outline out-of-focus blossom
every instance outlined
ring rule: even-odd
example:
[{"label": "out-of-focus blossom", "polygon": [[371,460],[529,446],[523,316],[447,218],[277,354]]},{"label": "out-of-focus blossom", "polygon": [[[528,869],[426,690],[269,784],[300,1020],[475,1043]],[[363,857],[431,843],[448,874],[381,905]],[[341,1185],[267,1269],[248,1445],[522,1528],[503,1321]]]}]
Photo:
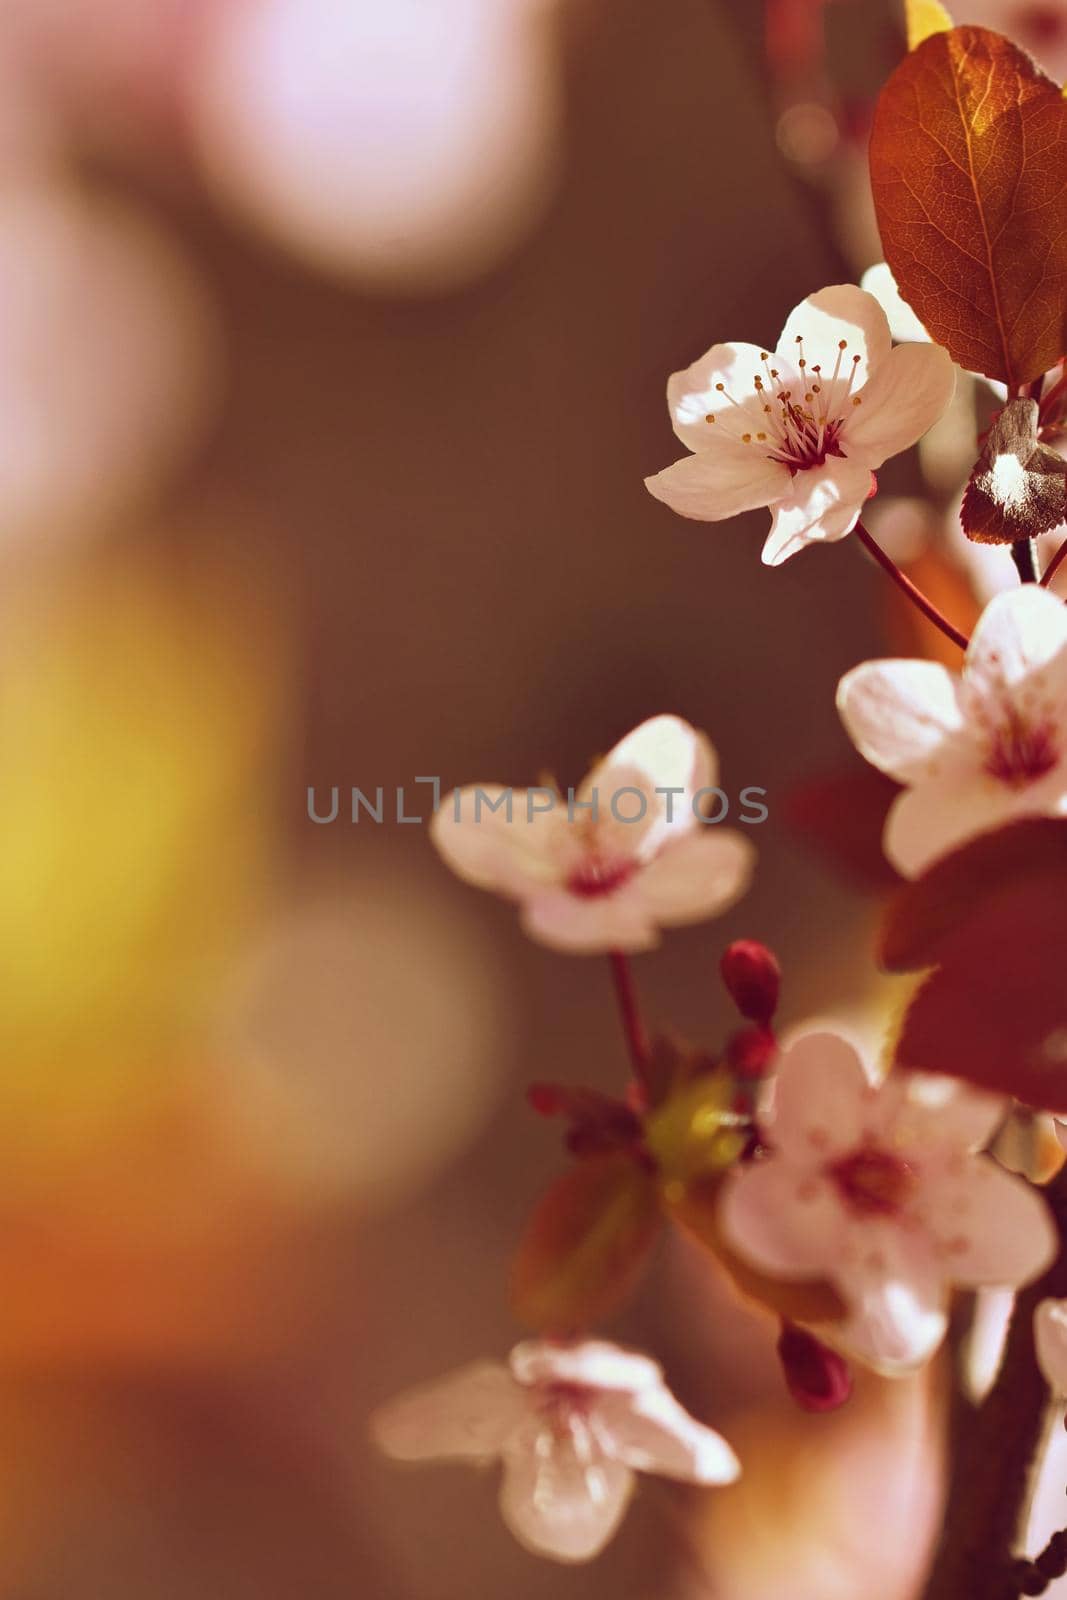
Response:
[{"label": "out-of-focus blossom", "polygon": [[873,296],[852,285],[839,285],[810,296],[790,314],[773,357],[753,344],[718,344],[691,367],[670,377],[667,400],[675,432],[692,454],[645,481],[651,493],[684,516],[715,522],[764,505],[772,510],[772,528],[762,552],[765,564],[778,565],[810,544],[837,541],[852,531],[872,490],[872,470],[922,436],[949,404],[955,381],[950,357],[936,346],[907,344],[893,350],[886,316]]},{"label": "out-of-focus blossom", "polygon": [[[303,1267],[287,1252],[273,1188],[242,1159],[241,1119],[259,1115],[251,1096],[239,1108],[216,1093],[226,1065],[211,1056],[211,1023],[225,975],[262,912],[270,882],[274,789],[286,743],[283,630],[273,601],[253,598],[251,578],[199,566],[195,577],[128,560],[92,574],[37,573],[28,603],[9,607],[0,634],[0,1164],[0,1274],[8,1287],[9,1313],[0,1332],[0,1360],[182,1356],[239,1348],[243,1356],[283,1335],[305,1303],[289,1279]],[[279,1299],[277,1272],[293,1298],[264,1317],[264,1300]]]},{"label": "out-of-focus blossom", "polygon": [[421,0],[249,0],[246,4],[219,6],[203,35],[190,81],[191,113],[203,163],[219,193],[276,238],[316,265],[372,283],[416,290],[446,288],[482,274],[508,253],[540,216],[553,186],[558,161],[560,102],[549,6],[544,0],[453,0],[430,5]]},{"label": "out-of-focus blossom", "polygon": [[656,1362],[607,1343],[592,1341],[576,1345],[527,1342],[514,1348],[507,1364],[478,1362],[392,1402],[378,1412],[372,1424],[378,1443],[392,1457],[413,1462],[443,1457],[484,1464],[500,1458],[505,1466],[499,1503],[506,1524],[519,1541],[534,1552],[567,1563],[595,1558],[616,1532],[632,1496],[635,1472],[653,1473],[695,1484],[716,1485],[734,1482],[741,1468],[725,1439],[689,1415],[668,1391]]},{"label": "out-of-focus blossom", "polygon": [[[218,1040],[218,1091],[232,1098],[234,1138],[242,1140],[248,1160],[296,1188],[297,1197],[328,1200],[352,1191],[364,1202],[392,1202],[420,1185],[477,1132],[490,1110],[508,1049],[506,973],[478,924],[436,904],[433,894],[395,874],[357,884],[348,895],[319,896],[277,914],[234,972]],[[255,1117],[240,1116],[241,1105],[255,1105]]]},{"label": "out-of-focus blossom", "polygon": [[10,181],[0,188],[0,540],[80,536],[150,496],[187,451],[212,411],[218,384],[218,352],[214,322],[198,279],[164,232],[122,204],[63,184]]},{"label": "out-of-focus blossom", "polygon": [[1067,11],[1060,0],[948,0],[947,8],[957,22],[984,27],[1004,35],[1033,55],[1043,69],[1060,84],[1067,76]]},{"label": "out-of-focus blossom", "polygon": [[976,1152],[987,1142],[1002,1114],[1001,1102],[956,1084],[904,1072],[873,1085],[857,1053],[839,1036],[825,1033],[803,1035],[783,1055],[767,1132],[768,1154],[737,1172],[724,1191],[722,1217],[727,1242],[762,1271],[792,1279],[827,1278],[836,1286],[849,1312],[833,1337],[858,1358],[891,1375],[913,1371],[931,1356],[945,1335],[949,1286],[1018,1286],[1035,1279],[1056,1254],[1056,1234],[1046,1207],[1035,1189]]},{"label": "out-of-focus blossom", "polygon": [[755,853],[747,839],[704,818],[705,795],[716,794],[717,757],[706,737],[675,716],[659,716],[644,723],[624,738],[588,775],[576,795],[563,796],[549,789],[511,791],[497,786],[471,786],[446,796],[433,820],[432,838],[448,865],[466,881],[519,902],[524,930],[538,941],[572,952],[648,949],[658,943],[659,928],[697,922],[721,912],[746,889]]},{"label": "out-of-focus blossom", "polygon": [[1034,1328],[1037,1357],[1044,1377],[1056,1395],[1062,1397],[1067,1396],[1067,1300],[1046,1299],[1039,1304],[1035,1312]]},{"label": "out-of-focus blossom", "polygon": [[836,701],[849,735],[866,759],[908,788],[892,804],[883,838],[887,856],[904,875],[913,876],[962,841],[1025,815],[1067,814],[1067,613],[1061,601],[1033,584],[998,595],[984,611],[967,650],[962,675],[927,660],[868,661],[844,675]]}]

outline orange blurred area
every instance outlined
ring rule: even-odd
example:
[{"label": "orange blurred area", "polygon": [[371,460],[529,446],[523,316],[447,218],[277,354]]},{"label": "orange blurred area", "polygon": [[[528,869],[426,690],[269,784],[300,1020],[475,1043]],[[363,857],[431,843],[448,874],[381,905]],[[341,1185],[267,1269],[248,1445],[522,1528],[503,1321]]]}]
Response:
[{"label": "orange blurred area", "polygon": [[[512,911],[449,877],[428,843],[426,779],[531,784],[547,769],[568,784],[643,717],[674,711],[712,736],[728,790],[767,788],[755,888],[719,922],[678,931],[636,967],[649,1016],[712,1049],[734,1023],[715,965],[730,938],[765,938],[783,957],[787,1021],[832,1011],[886,1015],[870,959],[872,903],[802,846],[786,823],[787,795],[846,759],[832,691],[845,668],[903,638],[873,571],[846,542],[769,575],[760,568],[761,512],[712,529],[680,525],[646,495],[641,479],[671,457],[663,380],[718,337],[766,338],[803,294],[853,272],[790,162],[831,160],[832,132],[818,106],[780,121],[765,75],[757,5],[691,0],[0,0],[0,1346],[0,1592],[14,1600],[468,1600],[650,1600],[686,1595],[907,1600],[938,1484],[915,1467],[931,1421],[927,1390],[870,1384],[843,1419],[797,1418],[773,1362],[774,1327],[724,1294],[707,1259],[667,1245],[642,1296],[609,1332],[653,1350],[689,1406],[739,1442],[747,1478],[722,1498],[643,1491],[618,1543],[589,1570],[539,1566],[497,1526],[492,1481],[443,1469],[410,1479],[371,1456],[367,1413],[395,1389],[511,1344],[507,1272],[526,1214],[562,1163],[555,1130],[527,1114],[523,1092],[535,1078],[620,1091],[628,1067],[604,962],[563,957],[523,941]],[[880,3],[844,45],[861,65],[893,9]],[[350,819],[351,789],[384,793],[382,821]],[[338,787],[338,820],[312,821],[306,798]]]}]

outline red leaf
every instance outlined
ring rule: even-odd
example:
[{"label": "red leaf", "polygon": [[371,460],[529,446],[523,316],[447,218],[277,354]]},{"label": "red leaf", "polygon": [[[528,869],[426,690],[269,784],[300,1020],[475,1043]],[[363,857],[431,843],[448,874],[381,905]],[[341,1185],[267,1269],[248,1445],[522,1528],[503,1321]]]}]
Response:
[{"label": "red leaf", "polygon": [[[1067,918],[1067,823],[1055,819],[1031,818],[980,836],[938,861],[919,878],[902,889],[889,904],[882,930],[879,955],[882,965],[891,972],[908,972],[932,966],[952,955],[959,932],[976,917],[995,911],[999,895],[1031,883],[1037,888],[1039,919],[1028,935],[1028,945],[1044,937]],[[989,932],[998,944],[995,926]]]},{"label": "red leaf", "polygon": [[961,365],[1016,387],[1051,369],[1064,352],[1067,317],[1067,105],[1059,89],[1025,53],[995,32],[967,26],[932,34],[900,64],[882,91],[875,114],[870,151],[872,186],[884,250],[902,294],[932,335]]},{"label": "red leaf", "polygon": [[534,1212],[519,1248],[512,1276],[512,1306],[520,1320],[543,1332],[559,1336],[575,1334],[611,1314],[633,1291],[662,1227],[656,1178],[628,1156],[613,1154],[588,1158],[554,1184]]},{"label": "red leaf", "polygon": [[1067,1114],[1067,987],[1062,976],[1067,939],[1067,822],[1036,818],[982,837],[940,862],[896,898],[883,933],[884,963],[897,971],[938,964],[909,1006],[896,1043],[895,1060],[899,1067],[948,1073],[1047,1110]]}]

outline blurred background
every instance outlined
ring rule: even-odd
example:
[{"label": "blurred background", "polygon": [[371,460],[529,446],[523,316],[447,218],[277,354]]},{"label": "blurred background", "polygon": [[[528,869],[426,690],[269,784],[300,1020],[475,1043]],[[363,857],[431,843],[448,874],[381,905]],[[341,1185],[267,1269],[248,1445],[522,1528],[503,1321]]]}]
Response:
[{"label": "blurred background", "polygon": [[[421,827],[397,823],[392,791],[406,785],[409,815],[429,809],[415,777],[526,784],[548,769],[566,785],[642,717],[674,710],[711,733],[728,787],[769,790],[756,888],[722,923],[681,932],[636,967],[650,1015],[713,1047],[732,1022],[715,966],[729,938],[759,936],[782,953],[788,1020],[848,1012],[871,1031],[887,1006],[870,963],[882,790],[854,770],[832,707],[836,678],[865,655],[928,647],[848,541],[770,575],[759,564],[765,512],[712,528],[675,520],[641,485],[677,454],[664,407],[665,377],[721,337],[771,341],[796,300],[877,260],[862,156],[872,97],[903,48],[896,0],[891,0],[0,0],[0,1435],[0,1596],[16,1600],[466,1600],[467,1596],[854,1600],[911,1595],[938,1509],[926,1384],[861,1383],[857,1402],[836,1418],[799,1417],[781,1395],[770,1324],[737,1306],[693,1249],[672,1242],[617,1336],[655,1349],[684,1401],[725,1430],[747,1461],[743,1485],[710,1497],[642,1494],[617,1544],[591,1569],[542,1566],[512,1544],[494,1516],[492,1481],[447,1468],[411,1477],[371,1455],[366,1415],[395,1390],[513,1342],[504,1284],[525,1215],[564,1157],[522,1100],[533,1077],[618,1086],[626,1067],[605,962],[559,957],[523,941],[511,911],[449,878]],[[976,591],[944,536],[967,424],[926,467],[932,510],[913,462],[886,471],[885,531],[962,618]],[[385,821],[347,820],[350,787],[386,791]]]}]

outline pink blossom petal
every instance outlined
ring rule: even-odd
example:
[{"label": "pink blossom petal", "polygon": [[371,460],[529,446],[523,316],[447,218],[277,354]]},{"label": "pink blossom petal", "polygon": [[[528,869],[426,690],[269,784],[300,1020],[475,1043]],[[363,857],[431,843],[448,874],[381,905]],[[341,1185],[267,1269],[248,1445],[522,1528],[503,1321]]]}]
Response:
[{"label": "pink blossom petal", "polygon": [[662,1382],[662,1367],[649,1357],[605,1341],[589,1340],[574,1344],[530,1340],[523,1342],[514,1348],[509,1359],[513,1375],[522,1385],[563,1384],[613,1391],[632,1392],[660,1386]]},{"label": "pink blossom petal", "polygon": [[[694,795],[717,784],[718,756],[706,736],[675,715],[660,715],[645,721],[619,742],[585,779],[578,797],[581,802],[596,798],[597,839],[609,852],[649,859],[667,838],[679,836],[699,826],[693,805]],[[644,802],[644,815],[637,795],[622,793],[624,789],[637,789]],[[577,811],[578,819],[590,814]]]},{"label": "pink blossom petal", "polygon": [[844,1211],[828,1181],[793,1165],[787,1158],[773,1156],[740,1169],[725,1183],[720,1204],[720,1220],[725,1241],[752,1265],[772,1275],[791,1280],[813,1279],[828,1274],[836,1259],[845,1223]]},{"label": "pink blossom petal", "polygon": [[896,341],[930,343],[930,336],[912,308],[903,300],[893,274],[886,263],[880,262],[868,269],[862,277],[861,287],[876,298],[886,314],[892,336]]},{"label": "pink blossom petal", "polygon": [[[722,412],[724,420],[731,424],[731,435],[738,435],[750,427],[754,433],[763,427],[761,403],[754,389],[753,377],[768,378],[760,349],[751,343],[716,344],[688,368],[670,375],[667,390],[668,407],[675,433],[690,450],[699,453],[719,442],[710,436],[719,423],[709,423],[706,418]],[[748,414],[742,426],[737,412],[737,403],[745,404]]]},{"label": "pink blossom petal", "polygon": [[614,1456],[632,1469],[699,1484],[726,1484],[736,1481],[741,1471],[736,1455],[721,1435],[693,1419],[661,1383],[631,1395],[606,1395],[596,1402],[596,1421]]},{"label": "pink blossom petal", "polygon": [[1067,1396],[1067,1300],[1045,1299],[1036,1309],[1034,1327],[1038,1363],[1047,1382],[1055,1394],[1061,1397]]},{"label": "pink blossom petal", "polygon": [[788,492],[773,508],[772,527],[761,556],[765,565],[778,566],[810,544],[836,542],[852,531],[872,487],[870,469],[859,460],[830,456],[822,466],[797,473]]},{"label": "pink blossom petal", "polygon": [[946,1165],[938,1175],[924,1178],[921,1199],[922,1220],[941,1253],[946,1279],[965,1287],[1021,1287],[1040,1276],[1057,1254],[1057,1236],[1046,1204],[1038,1191],[1023,1179],[1005,1171],[990,1157],[973,1156]]},{"label": "pink blossom petal", "polygon": [[959,678],[937,663],[919,660],[885,660],[862,663],[842,677],[837,692],[837,708],[850,738],[867,761],[902,783],[957,770],[966,752],[973,761],[974,746],[961,736],[965,725],[958,697]]},{"label": "pink blossom petal", "polygon": [[1001,826],[1027,809],[1027,791],[1017,791],[983,774],[969,779],[943,778],[922,784],[896,797],[889,811],[882,844],[888,859],[905,877],[916,877],[936,860],[972,837]]},{"label": "pink blossom petal", "polygon": [[770,505],[789,493],[790,475],[786,467],[762,454],[754,447],[723,439],[715,445],[705,447],[700,453],[685,457],[645,480],[646,487],[653,496],[681,515],[695,520],[720,521],[762,506]]},{"label": "pink blossom petal", "polygon": [[947,352],[934,344],[905,344],[895,348],[858,397],[859,403],[847,414],[841,442],[849,455],[857,455],[872,469],[914,444],[939,420],[951,401],[955,388],[955,369]]},{"label": "pink blossom petal", "polygon": [[506,1451],[500,1502],[503,1519],[516,1538],[531,1551],[564,1562],[584,1562],[596,1556],[614,1535],[624,1515],[633,1490],[633,1472],[622,1463],[609,1457],[589,1430],[580,1426],[561,1432],[532,1418],[527,1427],[510,1441]]},{"label": "pink blossom petal", "polygon": [[563,875],[562,859],[563,831],[566,827],[566,806],[560,801],[552,812],[542,808],[541,797],[535,796],[533,810],[529,810],[526,790],[510,791],[498,785],[470,786],[446,796],[431,822],[430,835],[441,856],[455,873],[469,883],[516,898],[560,881]]},{"label": "pink blossom petal", "polygon": [[769,1127],[771,1143],[794,1162],[818,1167],[860,1144],[865,1132],[880,1119],[877,1098],[859,1055],[848,1041],[830,1032],[810,1032],[795,1039],[784,1052],[775,1082],[774,1111]]},{"label": "pink blossom petal", "polygon": [[528,1411],[529,1398],[506,1367],[498,1362],[475,1362],[431,1383],[419,1387],[385,1404],[371,1418],[371,1431],[379,1447],[393,1458],[410,1461],[444,1458],[488,1460],[500,1454],[507,1439],[520,1427]]},{"label": "pink blossom petal", "polygon": [[747,889],[754,868],[756,853],[751,841],[737,832],[718,829],[712,826],[705,833],[672,842],[643,870],[634,890],[651,918],[660,926],[683,925],[716,915],[735,902]]},{"label": "pink blossom petal", "polygon": [[1004,1118],[1007,1104],[1004,1097],[976,1089],[948,1075],[899,1070],[888,1077],[880,1093],[887,1120],[892,1119],[896,1144],[919,1160],[924,1150],[934,1150],[941,1158],[953,1153],[979,1151],[989,1144]]},{"label": "pink blossom petal", "polygon": [[1060,599],[1036,585],[1029,584],[997,594],[985,609],[974,631],[966,657],[965,676],[967,683],[982,692],[998,696],[1006,689],[1019,684],[1036,669],[1045,667],[1061,656],[1067,669],[1067,608]]},{"label": "pink blossom petal", "polygon": [[875,297],[852,284],[828,287],[808,297],[790,314],[778,344],[778,354],[795,366],[798,358],[797,337],[803,338],[803,354],[809,369],[819,364],[825,375],[831,374],[841,354],[840,343],[846,341],[844,371],[852,364],[852,357],[859,353],[855,382],[856,387],[865,384],[891,353],[891,336],[885,314]]},{"label": "pink blossom petal", "polygon": [[632,881],[620,889],[592,898],[582,898],[563,888],[534,895],[523,903],[521,919],[523,929],[531,938],[552,948],[578,953],[604,952],[612,949],[630,952],[654,948],[660,941],[658,931],[645,910]]},{"label": "pink blossom petal", "polygon": [[923,1231],[914,1232],[894,1222],[864,1219],[851,1224],[847,1245],[835,1266],[834,1281],[849,1307],[848,1321],[835,1332],[844,1348],[872,1367],[889,1375],[902,1375],[921,1367],[935,1353],[947,1330],[947,1288],[931,1243]]}]

